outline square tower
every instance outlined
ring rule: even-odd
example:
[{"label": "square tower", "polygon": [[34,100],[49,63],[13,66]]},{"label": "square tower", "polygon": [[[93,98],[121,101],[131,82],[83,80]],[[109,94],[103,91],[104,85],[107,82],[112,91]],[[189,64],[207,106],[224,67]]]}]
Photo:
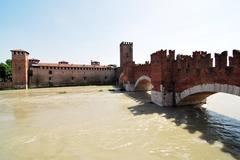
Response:
[{"label": "square tower", "polygon": [[12,54],[12,77],[13,87],[17,89],[27,89],[28,87],[28,57],[29,53],[28,52],[23,50],[18,49],[16,50],[11,50]]},{"label": "square tower", "polygon": [[126,66],[125,65],[133,62],[133,43],[131,42],[122,42],[120,45],[120,67]]}]

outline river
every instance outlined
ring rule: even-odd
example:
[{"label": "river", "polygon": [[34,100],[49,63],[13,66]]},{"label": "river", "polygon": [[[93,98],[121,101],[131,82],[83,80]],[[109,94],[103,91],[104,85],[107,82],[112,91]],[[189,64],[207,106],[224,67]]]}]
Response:
[{"label": "river", "polygon": [[[78,160],[82,159],[87,160],[110,160],[117,159],[132,160],[136,159],[141,160],[158,160],[160,159],[177,160],[222,159],[220,160],[240,159],[240,120],[233,116],[226,115],[211,109],[206,108],[184,107],[160,107],[152,104],[147,93],[122,92],[110,91],[113,86],[85,86],[81,87],[72,87],[50,88],[23,90],[9,90],[0,92],[0,160],[7,160]],[[209,101],[214,104],[214,100]]]}]

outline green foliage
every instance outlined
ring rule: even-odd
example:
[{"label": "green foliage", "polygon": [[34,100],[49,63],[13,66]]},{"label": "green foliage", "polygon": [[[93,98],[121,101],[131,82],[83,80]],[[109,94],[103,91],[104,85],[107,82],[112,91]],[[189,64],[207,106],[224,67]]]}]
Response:
[{"label": "green foliage", "polygon": [[7,74],[7,65],[3,63],[0,63],[0,77],[4,82],[6,80]]},{"label": "green foliage", "polygon": [[11,59],[7,59],[6,62],[7,63],[0,63],[0,80],[2,81],[11,80],[12,74],[12,61]]},{"label": "green foliage", "polygon": [[7,65],[11,67],[12,65],[12,60],[11,59],[7,59],[5,62]]}]

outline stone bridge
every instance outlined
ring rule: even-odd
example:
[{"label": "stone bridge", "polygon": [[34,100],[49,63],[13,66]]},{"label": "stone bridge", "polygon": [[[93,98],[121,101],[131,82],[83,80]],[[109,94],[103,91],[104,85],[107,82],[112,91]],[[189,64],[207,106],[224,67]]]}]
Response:
[{"label": "stone bridge", "polygon": [[184,105],[193,105],[203,103],[208,96],[218,92],[222,92],[240,96],[240,51],[236,50],[233,50],[233,56],[229,57],[227,51],[222,52],[221,54],[215,53],[215,66],[213,66],[213,59],[209,53],[202,51],[196,51],[191,55],[179,55],[175,56],[175,50],[161,50],[151,54],[151,62],[146,61],[145,64],[136,64],[133,60],[133,43],[129,42],[122,42],[120,45],[120,67],[121,73],[119,77],[119,82],[127,91],[146,90],[151,90],[151,98],[153,102],[161,106]]}]

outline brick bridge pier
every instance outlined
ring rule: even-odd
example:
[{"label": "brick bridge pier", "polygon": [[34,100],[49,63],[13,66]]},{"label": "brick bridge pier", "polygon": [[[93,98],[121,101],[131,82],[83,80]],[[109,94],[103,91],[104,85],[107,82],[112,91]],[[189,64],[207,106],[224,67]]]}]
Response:
[{"label": "brick bridge pier", "polygon": [[[127,91],[146,90],[151,90],[151,98],[153,102],[161,106],[186,105],[193,105],[205,102],[206,97],[217,92],[222,92],[240,96],[240,51],[236,50],[233,50],[233,56],[229,58],[227,51],[222,52],[221,54],[215,53],[215,66],[213,66],[213,58],[211,58],[211,54],[203,51],[196,51],[191,55],[178,55],[175,57],[175,50],[161,50],[151,54],[151,62],[146,61],[145,64],[136,64],[133,60],[133,43],[129,42],[122,42],[120,45],[120,67],[121,73],[119,77],[119,84],[124,87]],[[229,64],[227,64],[228,57],[229,59]]]}]

